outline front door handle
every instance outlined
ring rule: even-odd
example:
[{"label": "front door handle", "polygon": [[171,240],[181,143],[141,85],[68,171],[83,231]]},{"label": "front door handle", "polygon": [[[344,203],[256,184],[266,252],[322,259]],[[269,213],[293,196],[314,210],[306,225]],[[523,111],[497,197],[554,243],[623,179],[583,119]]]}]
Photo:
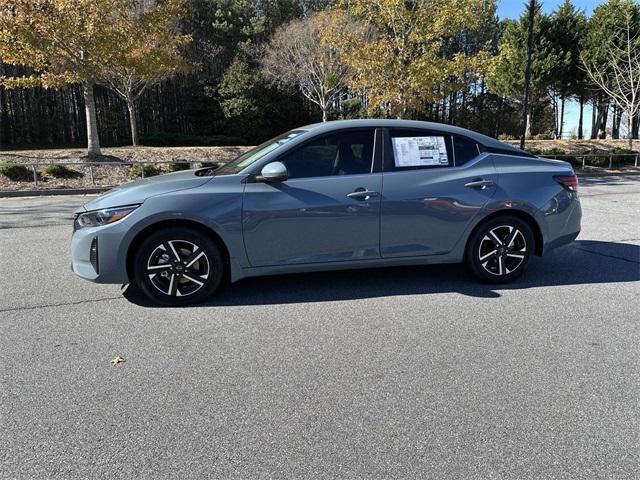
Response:
[{"label": "front door handle", "polygon": [[371,198],[372,197],[379,195],[379,192],[373,191],[371,191],[367,189],[359,189],[355,191],[346,195],[348,198],[360,200],[365,200],[365,201]]},{"label": "front door handle", "polygon": [[490,180],[479,179],[475,179],[475,180],[465,184],[465,187],[479,189],[483,189],[494,186],[494,182]]}]

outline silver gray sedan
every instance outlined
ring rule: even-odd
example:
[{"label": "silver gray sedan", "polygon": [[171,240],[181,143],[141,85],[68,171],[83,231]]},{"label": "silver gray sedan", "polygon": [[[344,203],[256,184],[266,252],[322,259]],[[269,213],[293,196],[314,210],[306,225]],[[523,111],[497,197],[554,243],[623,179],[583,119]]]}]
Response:
[{"label": "silver gray sedan", "polygon": [[353,120],[315,124],[289,131],[254,148],[222,167],[183,171],[137,181],[111,190],[76,210],[71,248],[73,272],[85,279],[100,283],[134,283],[154,302],[167,305],[182,305],[202,301],[214,293],[224,279],[234,282],[246,277],[299,272],[406,265],[465,262],[481,281],[493,283],[509,282],[520,276],[533,255],[541,255],[558,246],[573,241],[580,232],[581,208],[577,193],[578,181],[569,163],[537,157],[486,136],[462,128],[427,122],[391,120]]}]

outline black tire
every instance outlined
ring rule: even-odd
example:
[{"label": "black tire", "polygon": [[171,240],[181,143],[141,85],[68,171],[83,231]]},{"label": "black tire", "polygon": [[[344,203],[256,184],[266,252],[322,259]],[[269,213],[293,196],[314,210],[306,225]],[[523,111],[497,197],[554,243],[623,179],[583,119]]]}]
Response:
[{"label": "black tire", "polygon": [[474,231],[467,244],[466,257],[467,264],[474,274],[483,282],[497,284],[510,282],[522,275],[534,251],[534,235],[529,225],[524,221],[516,216],[505,214],[491,219],[479,225]]},{"label": "black tire", "polygon": [[159,230],[153,233],[143,240],[134,253],[133,263],[134,281],[141,291],[154,303],[169,306],[180,306],[202,302],[211,296],[221,283],[224,271],[224,260],[219,248],[208,236],[192,228],[179,227]]}]

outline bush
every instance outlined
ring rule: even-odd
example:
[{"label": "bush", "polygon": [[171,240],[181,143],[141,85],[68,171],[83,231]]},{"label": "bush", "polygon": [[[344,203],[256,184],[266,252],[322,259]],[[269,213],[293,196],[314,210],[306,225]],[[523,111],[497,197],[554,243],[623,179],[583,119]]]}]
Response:
[{"label": "bush", "polygon": [[214,167],[212,168],[217,168],[222,164],[220,164],[216,162],[200,162],[200,167],[203,168],[207,168]]},{"label": "bush", "polygon": [[615,147],[611,149],[611,153],[616,154],[630,154],[635,155],[636,151],[635,153],[633,150],[626,148]]},{"label": "bush", "polygon": [[568,153],[567,152],[559,148],[554,148],[543,150],[537,150],[539,151],[538,155],[540,155],[548,157],[552,157],[556,155],[565,155]]},{"label": "bush", "polygon": [[612,160],[614,166],[620,167],[624,166],[633,165],[636,159],[636,152],[627,148],[616,147],[612,149],[610,153],[615,155]]},{"label": "bush", "polygon": [[155,176],[159,174],[159,170],[157,169],[155,165],[149,164],[134,164],[131,168],[131,172],[136,176],[141,176],[144,170],[144,177],[148,177]]},{"label": "bush", "polygon": [[166,168],[168,172],[174,172],[191,169],[190,168],[190,164],[188,162],[174,161],[171,163],[166,165]]},{"label": "bush", "polygon": [[247,145],[246,141],[238,137],[223,135],[199,136],[179,134],[180,133],[161,133],[157,134],[145,135],[141,137],[141,145],[161,147],[164,146],[230,146]]},{"label": "bush", "polygon": [[49,164],[44,169],[44,173],[45,173],[56,178],[75,178],[83,176],[81,172],[71,169],[63,165]]},{"label": "bush", "polygon": [[6,162],[0,163],[0,174],[5,176],[14,181],[26,181],[33,180],[33,175],[31,170],[23,165],[19,165],[12,161],[8,161]]},{"label": "bush", "polygon": [[546,133],[539,133],[533,136],[533,140],[548,140],[552,138],[552,137],[550,134]]}]

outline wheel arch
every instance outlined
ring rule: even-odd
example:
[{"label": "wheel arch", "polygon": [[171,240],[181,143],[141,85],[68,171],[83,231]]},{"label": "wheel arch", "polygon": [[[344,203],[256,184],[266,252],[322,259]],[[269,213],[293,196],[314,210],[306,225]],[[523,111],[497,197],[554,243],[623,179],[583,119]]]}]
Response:
[{"label": "wheel arch", "polygon": [[501,216],[514,216],[525,222],[532,230],[534,238],[534,254],[537,256],[542,256],[544,247],[544,238],[539,224],[532,215],[522,210],[514,209],[503,209],[491,213],[483,218],[477,223],[468,236],[466,241],[464,254],[466,259],[469,243],[478,229],[482,227],[485,223]]},{"label": "wheel arch", "polygon": [[210,237],[219,249],[223,256],[224,262],[224,266],[223,279],[228,279],[230,275],[230,254],[227,246],[220,235],[208,225],[189,219],[172,219],[168,220],[160,220],[144,227],[141,231],[137,233],[127,247],[126,258],[126,267],[128,280],[132,281],[134,277],[133,261],[135,252],[138,247],[147,236],[160,230],[181,227],[191,228],[200,232]]}]

